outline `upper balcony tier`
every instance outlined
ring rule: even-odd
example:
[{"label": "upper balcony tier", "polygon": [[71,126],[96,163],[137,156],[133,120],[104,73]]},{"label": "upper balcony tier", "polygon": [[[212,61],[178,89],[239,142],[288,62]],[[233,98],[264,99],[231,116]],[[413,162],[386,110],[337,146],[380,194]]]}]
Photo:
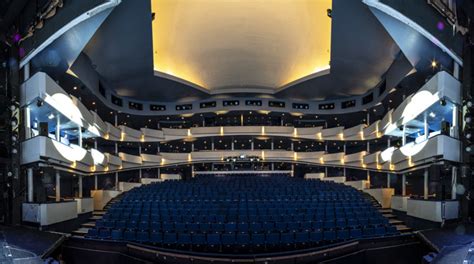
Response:
[{"label": "upper balcony tier", "polygon": [[170,129],[132,128],[124,125],[116,126],[108,122],[104,122],[96,112],[88,110],[79,99],[66,93],[57,83],[44,73],[39,72],[29,79],[22,85],[21,107],[25,109],[26,124],[28,133],[27,138],[39,134],[39,123],[48,124],[48,133],[55,132],[65,140],[79,137],[86,138],[102,137],[107,140],[134,142],[159,142],[200,137],[244,135],[253,136],[275,136],[317,140],[322,141],[329,140],[340,141],[369,140],[382,137],[386,135],[400,137],[404,134],[415,139],[425,133],[425,128],[430,133],[435,133],[441,129],[441,121],[447,122],[450,126],[452,131],[458,125],[454,114],[461,102],[460,83],[446,72],[439,72],[434,76],[414,94],[410,95],[396,108],[388,111],[382,119],[376,120],[367,126],[363,124],[347,128],[343,126],[328,128],[322,126],[314,127],[268,126],[246,126],[194,127],[187,129]]}]

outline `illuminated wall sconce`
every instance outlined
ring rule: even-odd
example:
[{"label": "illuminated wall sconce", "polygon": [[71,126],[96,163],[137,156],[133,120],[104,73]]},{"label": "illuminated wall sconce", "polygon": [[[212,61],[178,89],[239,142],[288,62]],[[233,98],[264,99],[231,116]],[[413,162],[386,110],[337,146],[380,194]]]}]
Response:
[{"label": "illuminated wall sconce", "polygon": [[141,143],[142,142],[145,142],[145,136],[143,133],[140,138]]},{"label": "illuminated wall sconce", "polygon": [[124,141],[126,134],[123,132],[121,132],[121,136],[120,141]]},{"label": "illuminated wall sconce", "polygon": [[293,157],[295,161],[298,160],[297,151],[296,153],[295,151],[293,156],[295,157]]},{"label": "illuminated wall sconce", "polygon": [[343,133],[340,133],[339,136],[340,140],[344,140],[344,136]]},{"label": "illuminated wall sconce", "polygon": [[395,170],[395,165],[394,164],[390,164],[389,167],[390,170]]},{"label": "illuminated wall sconce", "polygon": [[109,171],[109,166],[106,166],[104,169],[104,171],[107,171],[105,172]]},{"label": "illuminated wall sconce", "polygon": [[415,165],[412,160],[412,156],[409,156],[408,159],[408,163],[409,167],[411,167]]},{"label": "illuminated wall sconce", "polygon": [[382,165],[381,164],[377,164],[376,166],[378,170],[381,170],[382,169]]},{"label": "illuminated wall sconce", "polygon": [[190,152],[188,155],[188,162],[192,162],[192,158]]},{"label": "illuminated wall sconce", "polygon": [[73,161],[71,165],[72,168],[76,168],[77,166],[77,165],[76,161]]},{"label": "illuminated wall sconce", "polygon": [[293,135],[293,137],[297,137],[298,136],[297,129],[298,128],[294,128]]},{"label": "illuminated wall sconce", "polygon": [[345,164],[345,159],[343,158],[345,157],[341,158],[340,162],[342,163],[340,164]]},{"label": "illuminated wall sconce", "polygon": [[96,170],[96,166],[94,165],[90,167],[90,170],[93,172],[97,171]]},{"label": "illuminated wall sconce", "polygon": [[104,136],[104,137],[107,141],[110,137],[108,133],[107,132]]},{"label": "illuminated wall sconce", "polygon": [[223,136],[224,134],[224,129],[221,125],[220,130],[220,135]]},{"label": "illuminated wall sconce", "polygon": [[122,170],[123,168],[123,166],[121,164],[119,167],[119,170]]},{"label": "illuminated wall sconce", "polygon": [[262,150],[261,155],[262,160],[265,160],[265,151],[263,151]]},{"label": "illuminated wall sconce", "polygon": [[187,131],[187,136],[190,137],[192,136],[191,131],[189,128]]},{"label": "illuminated wall sconce", "polygon": [[363,169],[367,168],[367,165],[363,163],[362,164],[362,168],[365,168]]},{"label": "illuminated wall sconce", "polygon": [[359,132],[361,140],[364,140],[364,132],[362,131]]},{"label": "illuminated wall sconce", "polygon": [[319,160],[321,164],[324,164],[324,158],[322,157],[321,156]]}]

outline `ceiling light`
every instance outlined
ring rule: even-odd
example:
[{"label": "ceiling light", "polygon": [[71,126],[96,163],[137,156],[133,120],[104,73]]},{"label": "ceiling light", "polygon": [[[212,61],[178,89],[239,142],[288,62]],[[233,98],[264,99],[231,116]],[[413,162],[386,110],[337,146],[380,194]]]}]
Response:
[{"label": "ceiling light", "polygon": [[53,113],[51,113],[48,115],[48,119],[51,119],[49,120],[54,119],[54,117],[55,117]]},{"label": "ceiling light", "polygon": [[430,112],[429,115],[431,118],[435,118],[436,116],[437,115],[433,112]]}]

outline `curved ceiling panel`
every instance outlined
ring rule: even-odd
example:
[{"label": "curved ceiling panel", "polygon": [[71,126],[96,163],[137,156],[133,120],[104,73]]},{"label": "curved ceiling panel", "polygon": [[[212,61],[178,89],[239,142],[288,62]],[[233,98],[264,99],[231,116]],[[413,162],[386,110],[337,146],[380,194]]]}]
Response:
[{"label": "curved ceiling panel", "polygon": [[278,89],[299,80],[327,73],[329,69],[331,42],[331,19],[327,13],[332,4],[332,0],[275,0],[270,2],[265,0],[247,1],[224,0],[220,1],[210,0],[150,0],[154,18],[152,23],[153,37],[154,69],[157,76],[179,80],[183,80],[187,83],[215,93],[219,88],[236,87],[253,89],[261,87],[265,88]]}]

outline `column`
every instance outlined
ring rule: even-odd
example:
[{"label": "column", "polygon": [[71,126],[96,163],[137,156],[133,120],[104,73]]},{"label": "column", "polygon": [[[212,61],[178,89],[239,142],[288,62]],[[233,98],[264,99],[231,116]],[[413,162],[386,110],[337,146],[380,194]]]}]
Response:
[{"label": "column", "polygon": [[234,148],[234,140],[232,137],[231,145],[231,149],[233,152]]},{"label": "column", "polygon": [[451,181],[452,186],[451,195],[451,199],[456,200],[457,198],[457,169],[454,165],[452,168],[452,183]]},{"label": "column", "polygon": [[406,126],[404,123],[402,131],[402,146],[406,144]]},{"label": "column", "polygon": [[30,64],[29,62],[25,64],[23,68],[23,76],[24,74],[23,78],[24,77],[23,81],[25,81],[29,79],[30,75]]},{"label": "column", "polygon": [[[140,144],[139,142],[139,148],[138,149],[140,157],[142,153],[142,151],[141,142]],[[142,177],[142,170],[140,167],[139,172],[139,179],[143,178]]]},{"label": "column", "polygon": [[98,190],[98,175],[94,175],[94,189],[97,190]]},{"label": "column", "polygon": [[57,169],[55,174],[56,178],[56,188],[55,201],[58,202],[60,201],[60,174],[58,170]]},{"label": "column", "polygon": [[290,150],[293,151],[294,151],[294,144],[293,140],[290,144]]},{"label": "column", "polygon": [[429,189],[428,191],[429,187],[429,181],[428,183],[429,177],[428,168],[425,168],[424,173],[424,199],[426,200],[428,199]]},{"label": "column", "polygon": [[212,138],[211,141],[211,150],[214,151],[215,149],[214,138]]},{"label": "column", "polygon": [[161,178],[161,174],[159,166],[157,169],[157,178],[160,179]]},{"label": "column", "polygon": [[294,177],[294,173],[295,165],[293,164],[291,164],[291,175],[290,173],[291,177]]},{"label": "column", "polygon": [[271,150],[274,150],[274,142],[272,137],[271,142]]},{"label": "column", "polygon": [[275,170],[273,161],[271,164],[271,170],[274,171]]},{"label": "column", "polygon": [[251,142],[251,149],[253,152],[254,148],[254,140],[252,137]]},{"label": "column", "polygon": [[459,130],[458,121],[459,123],[458,117],[459,119],[458,109],[457,105],[454,105],[453,103],[452,116],[452,123],[451,127],[450,136],[457,139],[459,138]]},{"label": "column", "polygon": [[428,128],[429,130],[427,118],[427,113],[425,110],[424,115],[424,138],[427,139],[428,139],[429,133]]},{"label": "column", "polygon": [[194,144],[192,141],[191,146],[191,152],[194,152]]},{"label": "column", "polygon": [[[391,182],[390,184],[391,174],[389,173],[387,173],[387,188],[391,188]],[[391,139],[392,138],[388,137],[387,142],[387,148],[390,148],[391,146]]]},{"label": "column", "polygon": [[83,176],[81,175],[79,175],[78,182],[78,186],[79,192],[78,194],[79,198],[83,198]]},{"label": "column", "polygon": [[119,181],[118,172],[115,172],[115,188],[118,192],[119,188]]},{"label": "column", "polygon": [[[345,179],[346,177],[346,167],[344,164],[343,169],[343,175]],[[346,143],[344,143],[343,147],[344,155],[346,155]]]},{"label": "column", "polygon": [[191,175],[193,179],[195,177],[194,166],[195,165],[191,165]]},{"label": "column", "polygon": [[34,199],[34,193],[33,172],[33,168],[28,168],[27,171],[27,181],[28,195],[28,199],[27,199],[29,203],[32,203]]},{"label": "column", "polygon": [[[325,166],[325,176],[323,177],[328,177],[328,168],[329,167]],[[329,152],[328,151],[328,146],[326,142],[325,144],[325,153]]]},{"label": "column", "polygon": [[402,174],[402,196],[406,196],[406,174],[404,174],[406,173]]},{"label": "column", "polygon": [[78,144],[81,148],[83,144],[82,139],[83,141],[82,134],[82,128],[80,127],[78,127]]},{"label": "column", "polygon": [[56,122],[55,137],[56,141],[60,142],[60,118],[59,113],[56,117]]}]

